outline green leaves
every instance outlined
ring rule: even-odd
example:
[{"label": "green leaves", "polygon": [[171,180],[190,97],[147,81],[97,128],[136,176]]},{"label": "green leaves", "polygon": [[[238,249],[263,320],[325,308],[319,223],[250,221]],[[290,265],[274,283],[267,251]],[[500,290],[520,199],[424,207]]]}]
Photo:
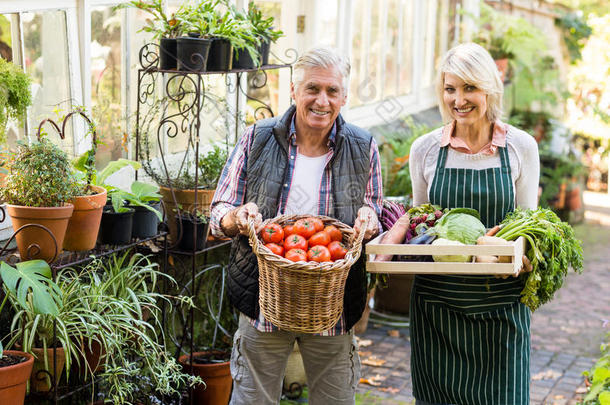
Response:
[{"label": "green leaves", "polygon": [[41,141],[30,144],[20,143],[16,152],[10,159],[8,163],[9,174],[4,187],[0,189],[0,196],[9,204],[37,207],[54,207],[61,206],[79,193],[75,176],[71,172],[70,163],[66,153],[44,137]]},{"label": "green leaves", "polygon": [[0,274],[8,292],[16,298],[21,307],[26,309],[31,307],[33,313],[42,314],[58,315],[62,300],[62,292],[52,280],[52,273],[48,264],[42,260],[30,260],[32,261],[21,262],[16,264],[16,268],[12,267],[4,262],[0,262]]},{"label": "green leaves", "polygon": [[521,302],[527,305],[533,311],[553,298],[554,294],[562,285],[569,267],[580,273],[583,265],[583,252],[580,240],[576,239],[572,227],[559,219],[555,213],[548,209],[524,210],[518,208],[501,222],[503,227],[495,236],[511,241],[523,236],[528,242],[529,248],[526,254],[532,264],[533,270],[525,275],[526,279],[524,288],[521,293]]},{"label": "green leaves", "polygon": [[0,144],[5,141],[5,134],[6,124],[9,118],[17,119],[21,121],[25,116],[27,107],[31,105],[31,98],[30,87],[31,81],[30,77],[17,66],[0,58]]}]

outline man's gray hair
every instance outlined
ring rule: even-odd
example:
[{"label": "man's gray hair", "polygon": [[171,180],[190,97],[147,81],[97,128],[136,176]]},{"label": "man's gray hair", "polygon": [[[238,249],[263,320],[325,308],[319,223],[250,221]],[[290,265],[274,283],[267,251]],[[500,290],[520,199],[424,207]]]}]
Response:
[{"label": "man's gray hair", "polygon": [[337,49],[321,46],[312,48],[299,57],[293,66],[293,83],[296,91],[303,79],[305,69],[312,68],[337,68],[342,77],[342,85],[344,94],[347,95],[349,84],[349,78],[351,66],[348,58],[342,54]]}]

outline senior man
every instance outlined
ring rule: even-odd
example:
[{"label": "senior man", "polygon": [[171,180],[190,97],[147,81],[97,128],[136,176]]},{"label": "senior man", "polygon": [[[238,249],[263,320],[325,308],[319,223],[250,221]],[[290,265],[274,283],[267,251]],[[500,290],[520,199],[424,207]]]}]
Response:
[{"label": "senior man", "polygon": [[344,122],[339,111],[346,102],[350,66],[348,60],[332,49],[317,47],[306,52],[294,63],[291,96],[294,103],[281,117],[262,120],[247,129],[233,151],[223,171],[212,203],[211,228],[214,235],[234,237],[230,256],[228,290],[231,302],[240,312],[239,327],[234,337],[231,367],[233,382],[232,405],[262,405],[279,403],[286,364],[296,339],[303,359],[309,387],[309,403],[313,405],[353,404],[360,373],[360,362],[352,328],[361,316],[366,302],[366,275],[362,259],[351,268],[345,287],[343,312],[335,327],[318,334],[296,333],[279,329],[264,318],[258,304],[259,290],[257,261],[248,243],[248,220],[253,219],[258,226],[262,220],[282,214],[328,215],[353,227],[358,233],[366,223],[365,239],[371,239],[378,231],[378,216],[381,212],[382,190],[379,156],[375,140],[367,131]]}]

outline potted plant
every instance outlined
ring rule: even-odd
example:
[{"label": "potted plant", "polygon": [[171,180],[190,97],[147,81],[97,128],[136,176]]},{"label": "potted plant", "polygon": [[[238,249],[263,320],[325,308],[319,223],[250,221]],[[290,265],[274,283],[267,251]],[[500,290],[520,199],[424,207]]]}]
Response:
[{"label": "potted plant", "polygon": [[196,302],[197,313],[202,321],[200,328],[202,332],[198,335],[200,344],[192,354],[186,353],[179,357],[179,362],[185,371],[200,377],[207,384],[195,386],[193,404],[227,404],[230,398],[232,382],[230,367],[230,358],[233,332],[237,329],[238,318],[236,312],[228,302],[226,298],[226,272],[208,271],[201,273],[200,285],[205,286],[205,291],[200,291],[195,297],[200,301]]},{"label": "potted plant", "polygon": [[[146,164],[142,165],[150,176],[154,178],[160,186],[160,191],[166,213],[178,213],[182,211],[193,213],[198,212],[209,216],[210,205],[215,192],[216,184],[220,176],[228,155],[226,148],[215,145],[198,161],[198,175],[197,184],[195,184],[194,170],[190,161],[180,168],[178,172],[169,178],[163,178],[153,171],[151,167]],[[176,218],[172,215],[168,215],[168,223],[170,238],[177,242],[184,232],[178,226]],[[195,193],[197,200],[195,205]]]},{"label": "potted plant", "polygon": [[533,65],[540,56],[540,49],[547,49],[543,36],[533,28],[523,19],[495,11],[490,5],[480,4],[480,15],[476,20],[478,30],[472,41],[487,49],[496,62],[503,81],[508,74],[509,60],[517,60],[525,66]]},{"label": "potted plant", "polygon": [[212,43],[210,36],[211,24],[215,24],[216,12],[214,8],[219,4],[219,0],[212,1],[202,1],[196,6],[186,6],[184,13],[182,15],[181,23],[188,34],[177,39],[177,48],[178,70],[189,71],[205,71],[207,66],[207,61]]},{"label": "potted plant", "polygon": [[164,11],[163,0],[133,0],[129,2],[118,5],[114,9],[119,9],[127,7],[134,7],[150,14],[153,19],[147,19],[145,25],[142,30],[153,34],[154,39],[160,40],[159,64],[159,68],[163,70],[172,70],[177,68],[177,39],[182,33],[181,16],[184,11],[182,6],[176,12],[169,15]]},{"label": "potted plant", "polygon": [[6,126],[9,119],[15,119],[22,123],[26,113],[27,107],[31,105],[31,94],[30,90],[31,80],[29,76],[23,72],[22,68],[12,63],[0,58],[0,145],[6,141]]},{"label": "potted plant", "polygon": [[255,39],[251,42],[256,46],[256,53],[251,52],[249,48],[236,49],[234,68],[246,69],[253,68],[268,64],[270,48],[270,44],[276,42],[284,33],[280,30],[273,29],[274,17],[265,18],[257,5],[250,1],[248,7],[248,11],[246,15],[239,12],[235,12],[236,18],[246,22],[246,26],[249,32],[253,34]]},{"label": "potted plant", "polygon": [[157,235],[158,225],[164,219],[160,211],[161,205],[159,190],[158,186],[145,183],[138,181],[134,181],[131,185],[131,193],[123,190],[118,190],[119,198],[113,199],[113,202],[122,200],[127,202],[127,208],[134,208],[133,221],[133,226],[131,236],[133,238],[148,238]]},{"label": "potted plant", "polygon": [[[72,269],[60,272],[58,278],[66,290],[67,302],[80,300],[82,307],[89,309],[82,317],[91,329],[82,333],[85,358],[96,344],[99,348],[97,358],[89,358],[86,363],[90,371],[100,370],[105,383],[106,398],[114,403],[135,402],[137,392],[143,389],[142,385],[148,386],[154,395],[177,396],[181,389],[204,381],[182,372],[173,358],[166,352],[161,331],[161,303],[193,305],[189,297],[163,295],[157,291],[162,278],[168,285],[176,286],[175,280],[159,270],[158,265],[145,256],[128,252],[112,256],[107,260],[94,260],[86,268],[78,270]],[[132,383],[134,376],[138,376],[138,386]]]},{"label": "potted plant", "polygon": [[[38,258],[48,261],[54,260],[61,251],[68,222],[73,210],[73,205],[68,203],[79,191],[66,153],[43,136],[39,141],[35,141],[28,145],[23,142],[19,143],[17,151],[10,158],[7,164],[8,172],[4,186],[0,191],[0,196],[7,204],[7,212],[11,216],[20,255],[23,260]],[[49,229],[51,235],[44,229]]]},{"label": "potted plant", "polygon": [[[107,198],[107,191],[102,187],[93,183],[96,175],[95,158],[98,142],[96,134],[96,126],[86,114],[82,108],[77,108],[61,118],[60,122],[61,126],[60,135],[64,139],[66,126],[70,119],[76,115],[81,116],[86,121],[88,130],[86,135],[92,135],[92,147],[77,159],[72,162],[78,182],[78,194],[69,201],[75,207],[69,221],[63,244],[63,249],[71,251],[87,251],[93,249],[96,243],[103,209]],[[55,128],[60,126],[53,122]]]},{"label": "potted plant", "polygon": [[[5,295],[3,300],[0,304],[0,314],[9,298],[13,298],[14,303],[19,307],[29,307],[37,314],[45,314],[56,315],[61,301],[61,292],[51,278],[52,273],[48,264],[41,260],[32,260],[18,263],[13,267],[4,262],[0,262],[0,275]],[[26,390],[26,383],[31,374],[34,361],[34,357],[30,354],[22,351],[8,350],[4,351],[0,340],[0,403],[19,405],[23,404]]]},{"label": "potted plant", "polygon": [[185,251],[197,251],[201,250],[205,247],[208,233],[209,218],[203,213],[199,211],[193,213],[180,210],[180,213],[176,215],[176,219],[181,224],[182,236],[179,243],[179,248]]}]

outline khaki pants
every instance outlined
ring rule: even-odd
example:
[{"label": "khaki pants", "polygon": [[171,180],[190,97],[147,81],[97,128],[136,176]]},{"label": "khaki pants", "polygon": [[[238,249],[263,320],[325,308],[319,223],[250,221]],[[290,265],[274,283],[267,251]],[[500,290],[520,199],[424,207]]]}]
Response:
[{"label": "khaki pants", "polygon": [[299,347],[303,360],[308,382],[309,405],[352,405],[355,401],[355,390],[360,378],[360,361],[357,347],[353,333],[337,336],[322,336],[284,331],[270,332],[260,332],[250,325],[248,318],[240,314],[239,327],[235,335],[231,359],[231,372],[233,379],[233,389],[230,405],[277,405],[280,401],[284,374],[288,358],[293,349],[294,342],[298,339]]}]

